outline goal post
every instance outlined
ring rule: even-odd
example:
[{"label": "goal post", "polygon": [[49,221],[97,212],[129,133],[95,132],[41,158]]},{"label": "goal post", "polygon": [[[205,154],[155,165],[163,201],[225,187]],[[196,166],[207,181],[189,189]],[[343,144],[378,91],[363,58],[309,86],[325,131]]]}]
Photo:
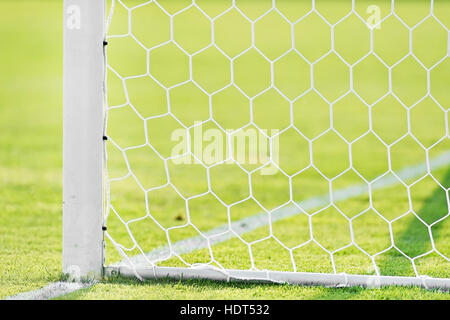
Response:
[{"label": "goal post", "polygon": [[104,75],[104,56],[103,49],[105,5],[105,0],[64,0],[64,39],[63,132],[63,272],[76,277],[89,277],[98,278],[102,275],[103,265],[103,235],[102,226],[103,194],[103,113],[104,95],[103,91]]}]

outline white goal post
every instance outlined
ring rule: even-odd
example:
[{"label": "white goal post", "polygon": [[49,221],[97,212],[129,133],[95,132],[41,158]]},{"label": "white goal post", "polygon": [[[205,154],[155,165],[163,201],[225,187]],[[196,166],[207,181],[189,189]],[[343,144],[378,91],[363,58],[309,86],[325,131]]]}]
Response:
[{"label": "white goal post", "polygon": [[63,272],[77,275],[98,277],[102,276],[103,260],[103,233],[102,228],[103,214],[103,146],[104,62],[103,46],[105,5],[103,0],[65,0],[64,5],[64,68],[63,161]]},{"label": "white goal post", "polygon": [[[119,275],[124,277],[194,279],[267,281],[281,283],[334,286],[365,286],[369,287],[391,285],[414,285],[430,288],[450,289],[450,279],[420,276],[392,276],[380,275],[377,269],[375,275],[365,275],[341,273],[292,272],[273,270],[229,270],[201,264],[182,267],[163,267],[159,266],[145,267],[141,264],[105,265],[105,242],[109,239],[106,219],[108,207],[107,156],[107,144],[111,142],[107,132],[107,99],[106,88],[108,64],[106,49],[108,45],[107,28],[107,4],[105,0],[64,0],[64,38],[63,157],[63,272],[77,278],[99,279],[105,277]],[[448,165],[448,153],[434,160],[427,154],[426,171],[434,164]],[[208,239],[206,248],[211,249],[213,240]],[[361,193],[352,189],[343,192],[354,192],[356,196]],[[410,170],[404,169],[405,176],[411,175]],[[171,253],[174,245],[168,240]],[[294,214],[287,212],[283,213],[286,217]],[[122,247],[117,244],[117,250],[122,251]],[[121,253],[125,261],[127,255]],[[351,237],[354,244],[353,234],[352,230]],[[229,228],[234,226],[230,221]],[[257,221],[250,219],[244,221]]]}]

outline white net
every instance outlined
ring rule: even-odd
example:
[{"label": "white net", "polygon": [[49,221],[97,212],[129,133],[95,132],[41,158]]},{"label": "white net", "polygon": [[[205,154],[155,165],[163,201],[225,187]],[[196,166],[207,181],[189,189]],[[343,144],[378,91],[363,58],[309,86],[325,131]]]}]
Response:
[{"label": "white net", "polygon": [[112,0],[107,39],[107,208],[105,217],[108,265],[126,265],[138,270],[157,266],[210,268],[227,274],[233,270],[309,272],[339,274],[449,277],[450,238],[449,197],[450,178],[449,109],[450,58],[449,51],[450,2],[442,1],[261,1],[239,0],[155,1]]}]

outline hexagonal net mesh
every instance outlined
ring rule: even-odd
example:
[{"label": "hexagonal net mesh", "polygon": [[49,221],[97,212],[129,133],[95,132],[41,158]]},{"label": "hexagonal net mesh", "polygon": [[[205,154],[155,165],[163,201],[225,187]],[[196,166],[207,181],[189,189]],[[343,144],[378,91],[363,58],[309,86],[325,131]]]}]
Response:
[{"label": "hexagonal net mesh", "polygon": [[109,4],[107,60],[106,165],[107,206],[105,214],[108,265],[112,268],[123,267],[138,276],[164,276],[179,271],[207,277],[279,280],[294,279],[297,274],[313,273],[318,274],[449,278],[450,236],[449,200],[450,172],[449,116],[450,96],[448,88],[450,69],[449,47],[450,5],[447,1],[387,1],[193,0],[160,0],[156,1],[116,0]]}]

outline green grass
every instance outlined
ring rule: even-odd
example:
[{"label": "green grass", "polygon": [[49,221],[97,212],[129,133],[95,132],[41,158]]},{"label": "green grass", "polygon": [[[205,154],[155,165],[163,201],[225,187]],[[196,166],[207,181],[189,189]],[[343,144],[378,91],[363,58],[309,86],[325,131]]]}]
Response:
[{"label": "green grass", "polygon": [[[62,7],[59,1],[3,1],[0,5],[0,35],[8,47],[0,51],[3,75],[0,79],[0,262],[0,298],[41,287],[61,278],[62,65]],[[289,120],[290,104],[273,90],[255,99],[253,107],[255,124],[264,128],[284,129],[292,122],[305,136],[288,129],[280,138],[280,167],[290,176],[309,165],[308,139],[313,139],[314,168],[309,168],[292,180],[293,201],[301,201],[328,191],[328,180],[319,176],[318,169],[339,189],[362,181],[351,171],[335,179],[336,175],[349,167],[347,142],[352,142],[353,166],[369,181],[386,171],[388,150],[372,134],[355,141],[369,129],[367,108],[352,94],[333,105],[333,126],[343,137],[331,132],[319,137],[330,125],[329,104],[316,94],[310,93],[293,103],[293,117]],[[64,297],[68,299],[439,299],[449,299],[448,293],[413,288],[343,289],[261,284],[231,284],[208,281],[139,281],[111,279]],[[272,234],[288,248],[293,248],[309,239],[308,215],[300,214],[273,224],[273,228],[264,227],[212,248],[215,261],[226,268],[252,268],[248,247],[250,243],[256,268],[297,271],[333,272],[330,255],[313,243],[289,252],[272,238],[265,238]],[[172,242],[199,234],[186,224],[188,215],[197,229],[207,231],[228,222],[227,208],[210,195],[189,201],[189,215],[182,200],[170,187],[148,193],[150,213],[165,228],[180,226],[167,232]],[[373,207],[390,221],[412,209],[429,224],[442,217],[448,209],[444,191],[429,177],[411,186],[411,209],[406,188],[400,185],[373,192]],[[407,111],[391,95],[372,108],[373,129],[386,144],[392,144],[407,132]],[[172,112],[186,126],[211,117],[207,96],[190,83],[168,91]],[[412,133],[426,148],[445,135],[445,115],[428,98],[410,110]],[[250,122],[249,100],[233,88],[213,95],[213,117],[222,128],[236,129]],[[335,209],[329,208],[312,216],[315,239],[328,250],[336,250],[350,243],[349,223]],[[166,91],[149,78],[126,80],[130,101],[144,118],[167,113]],[[228,206],[249,196],[247,174],[235,165],[221,165],[210,170],[211,188]],[[144,124],[130,106],[109,111],[109,135],[121,148],[145,143]],[[410,213],[392,224],[395,243],[400,250],[414,257],[431,250],[431,242],[423,224]],[[194,57],[194,78],[209,94],[229,83],[228,63],[214,49]],[[393,70],[393,90],[408,107],[426,93],[426,77],[415,61],[408,59]],[[371,210],[353,221],[356,242],[371,255],[391,246],[386,224]],[[152,73],[164,86],[188,79],[186,58],[171,45],[151,52]],[[133,178],[112,183],[112,203],[125,222],[146,215],[144,193]],[[294,55],[289,55],[275,65],[275,84],[291,100],[310,86],[307,66]],[[269,72],[266,63],[254,50],[236,60],[235,82],[250,96],[267,87]],[[131,168],[146,189],[165,184],[164,164],[149,147],[125,152]],[[355,68],[357,93],[371,104],[387,91],[385,71],[372,56]],[[110,64],[123,75],[145,73],[145,52],[129,39],[111,39]],[[290,42],[286,26],[277,16],[271,15],[256,25],[256,44],[271,59],[281,53]],[[265,208],[272,209],[289,201],[289,179],[284,175],[264,176],[252,174],[254,196]],[[367,29],[350,19],[336,30],[336,49],[352,64],[367,51]],[[175,39],[190,53],[206,45],[208,34],[196,12],[190,11],[175,20]],[[339,77],[342,64],[332,55],[318,63],[315,85],[325,98],[333,100],[347,90],[348,83]],[[217,40],[227,54],[234,55],[248,46],[248,25],[234,14],[217,23]],[[375,33],[376,52],[391,66],[405,54],[404,31],[392,20]],[[207,191],[207,173],[203,166],[180,166],[168,164],[173,183],[186,198]],[[144,44],[151,46],[167,39],[167,19],[152,8],[134,17],[136,34]],[[329,43],[318,41],[328,32],[315,16],[298,26],[297,35],[303,30],[316,30],[295,41],[306,58],[314,60],[327,51]],[[417,56],[428,66],[438,58],[443,40],[440,27],[430,24],[417,29]],[[183,126],[167,116],[147,121],[149,141],[163,156],[168,157],[174,144],[169,138],[172,130]],[[148,218],[128,224],[142,251],[147,252],[167,243],[166,232]],[[393,171],[425,161],[423,148],[409,136],[393,145],[390,152]],[[337,272],[374,274],[368,256],[353,246],[333,254]],[[412,264],[394,249],[376,257],[381,273],[391,275],[413,275]],[[447,88],[449,70],[447,61],[431,73],[431,93],[448,110],[450,99]],[[437,277],[449,277],[449,262],[434,254],[418,259],[416,266],[419,273]],[[130,249],[129,256],[139,253],[122,222],[110,213],[108,220],[108,230],[115,240]],[[450,257],[449,218],[432,227],[436,248]],[[350,219],[370,206],[369,196],[363,196],[337,203],[337,207]],[[422,2],[400,1],[398,9],[408,23],[416,23],[426,10]],[[122,152],[109,143],[110,177],[120,177],[128,173]],[[230,216],[233,221],[264,211],[252,200],[230,207]],[[110,105],[119,105],[127,101],[119,78],[110,74]],[[306,3],[283,0],[279,6],[293,21],[308,10]],[[334,20],[343,15],[344,2],[324,2],[318,7],[327,19]],[[206,250],[199,250],[182,256],[189,263],[210,263],[212,254]],[[243,1],[242,8],[251,17],[259,15],[269,1]],[[447,189],[450,185],[449,167],[432,171],[437,180]],[[203,1],[208,14],[216,14],[226,8],[225,2]],[[437,0],[436,13],[448,25],[450,5]],[[448,137],[430,151],[431,158],[449,149]],[[112,33],[123,32],[120,7],[113,19]],[[107,262],[120,262],[121,257],[108,241]],[[183,7],[185,0],[160,2],[172,11]],[[180,259],[170,259],[162,265],[186,266]],[[365,18],[367,2],[358,1],[357,9]],[[218,126],[209,121],[204,129]],[[250,170],[257,166],[243,165]],[[160,30],[155,33],[141,30]]]},{"label": "green grass", "polygon": [[48,283],[59,279],[61,267],[61,205],[62,201],[61,188],[61,149],[62,145],[61,108],[62,53],[61,40],[61,7],[57,1],[4,1],[0,4],[1,10],[1,37],[7,44],[1,51],[2,75],[0,79],[0,107],[1,111],[0,124],[1,131],[0,138],[0,215],[2,222],[0,226],[0,298],[31,289],[37,289]]}]

